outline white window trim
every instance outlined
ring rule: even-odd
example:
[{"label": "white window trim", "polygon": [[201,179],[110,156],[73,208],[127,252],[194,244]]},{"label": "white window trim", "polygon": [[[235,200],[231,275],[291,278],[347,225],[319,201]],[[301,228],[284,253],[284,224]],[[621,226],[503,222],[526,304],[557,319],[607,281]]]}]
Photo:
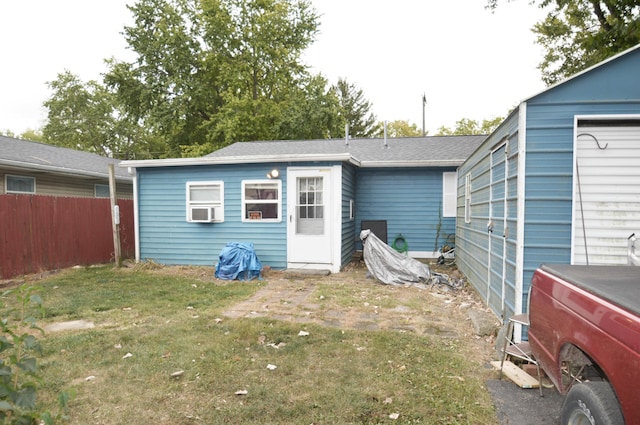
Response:
[{"label": "white window trim", "polygon": [[[282,180],[267,179],[262,180],[243,180],[241,183],[241,212],[242,222],[253,223],[274,223],[282,221],[282,200],[283,196],[282,189]],[[259,219],[261,220],[250,219],[245,216],[245,212],[247,201],[245,198],[245,186],[252,184],[262,184],[277,185],[278,197],[277,202],[277,218],[273,219]],[[271,200],[268,202],[263,202],[252,200],[248,203],[267,203],[271,204],[276,203]]]},{"label": "white window trim", "polygon": [[457,172],[443,172],[443,197],[442,206],[443,204],[442,213],[443,217],[456,217],[457,205]]},{"label": "white window trim", "polygon": [[[225,195],[224,190],[224,181],[191,181],[186,183],[186,218],[187,222],[199,223],[214,222],[224,222],[224,199]],[[191,201],[190,196],[191,192],[190,188],[199,186],[219,186],[220,190],[220,201],[212,201],[208,202],[204,201]],[[193,208],[206,208],[215,209],[214,217],[210,220],[193,220],[191,214]]]},{"label": "white window trim", "polygon": [[[10,194],[36,194],[36,178],[32,176],[6,174],[5,177],[4,188],[5,186],[5,193]],[[33,191],[31,192],[9,190],[8,185],[8,181],[10,177],[18,178],[22,178],[29,179],[33,180]]]}]

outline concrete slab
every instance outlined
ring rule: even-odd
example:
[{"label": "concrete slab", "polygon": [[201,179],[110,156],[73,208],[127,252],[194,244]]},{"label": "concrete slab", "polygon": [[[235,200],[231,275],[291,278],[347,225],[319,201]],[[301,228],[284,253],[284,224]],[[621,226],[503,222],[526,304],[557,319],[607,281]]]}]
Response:
[{"label": "concrete slab", "polygon": [[89,322],[84,320],[76,320],[72,321],[62,322],[57,323],[53,323],[45,326],[44,329],[47,332],[56,332],[68,330],[72,330],[87,329],[94,328],[95,326],[93,322]]}]

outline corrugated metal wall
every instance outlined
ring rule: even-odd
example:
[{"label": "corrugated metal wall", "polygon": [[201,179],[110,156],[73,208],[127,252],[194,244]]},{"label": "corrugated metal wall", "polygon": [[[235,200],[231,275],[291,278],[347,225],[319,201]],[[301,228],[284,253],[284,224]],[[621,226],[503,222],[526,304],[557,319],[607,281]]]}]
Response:
[{"label": "corrugated metal wall", "polygon": [[[6,194],[0,196],[0,222],[2,226],[0,241],[0,275],[5,279],[21,275],[74,266],[113,262],[113,240],[110,199],[99,198],[80,198]],[[122,257],[128,258],[134,257],[134,246],[133,200],[118,200],[121,218],[120,231]]]},{"label": "corrugated metal wall", "polygon": [[[456,233],[457,248],[456,253],[458,266],[485,301],[498,316],[513,314],[515,306],[515,296],[519,283],[519,275],[517,269],[517,257],[518,171],[519,167],[518,136],[518,111],[506,120],[486,142],[458,170],[458,207]],[[467,178],[470,183],[470,221],[465,223],[465,195]]]}]

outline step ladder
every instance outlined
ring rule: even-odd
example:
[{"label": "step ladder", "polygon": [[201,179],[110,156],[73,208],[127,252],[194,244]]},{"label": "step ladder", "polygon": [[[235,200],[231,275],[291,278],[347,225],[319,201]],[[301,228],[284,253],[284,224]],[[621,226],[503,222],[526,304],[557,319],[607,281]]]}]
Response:
[{"label": "step ladder", "polygon": [[[501,378],[503,374],[506,364],[511,363],[507,361],[507,357],[515,358],[535,365],[537,372],[538,388],[542,397],[542,387],[540,366],[533,355],[530,345],[528,341],[516,342],[514,336],[514,330],[515,324],[517,324],[528,327],[530,325],[528,313],[511,316],[508,321],[506,331],[504,334],[504,338],[500,366]],[[527,386],[530,388],[534,386]]]}]

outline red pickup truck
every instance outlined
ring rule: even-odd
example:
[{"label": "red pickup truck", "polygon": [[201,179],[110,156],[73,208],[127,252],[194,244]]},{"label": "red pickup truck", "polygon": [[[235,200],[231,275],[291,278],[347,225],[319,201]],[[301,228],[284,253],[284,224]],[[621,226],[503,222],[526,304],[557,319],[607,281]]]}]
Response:
[{"label": "red pickup truck", "polygon": [[640,424],[640,267],[624,266],[542,265],[534,274],[529,302],[529,325],[528,337],[531,349],[540,366],[547,374],[560,393],[567,394],[563,406],[562,425],[592,424],[620,424],[635,425]]}]

